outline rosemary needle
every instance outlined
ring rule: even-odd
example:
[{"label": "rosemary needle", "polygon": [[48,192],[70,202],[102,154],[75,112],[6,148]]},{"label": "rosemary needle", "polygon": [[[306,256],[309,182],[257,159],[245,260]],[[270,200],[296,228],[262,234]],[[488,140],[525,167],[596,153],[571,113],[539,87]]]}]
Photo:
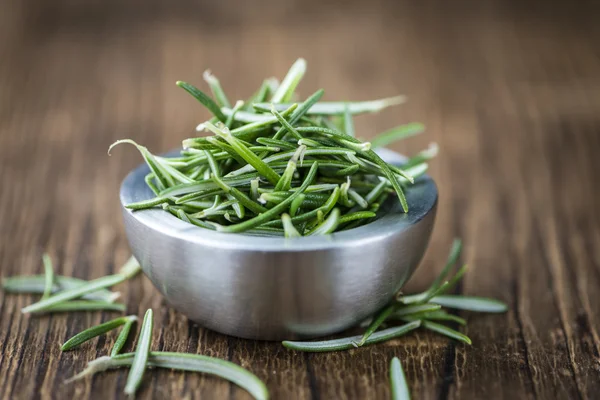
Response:
[{"label": "rosemary needle", "polygon": [[54,283],[54,272],[52,264],[52,261],[50,257],[47,253],[43,253],[43,262],[45,274],[45,282],[44,291],[42,297],[42,299],[48,298],[51,294],[53,289]]},{"label": "rosemary needle", "polygon": [[150,350],[152,337],[153,323],[153,313],[152,309],[148,309],[145,314],[141,329],[135,354],[133,358],[124,391],[128,396],[134,396],[135,393],[140,384],[147,366]]},{"label": "rosemary needle", "polygon": [[111,350],[111,358],[119,354],[121,350],[124,346],[129,336],[130,331],[133,325],[137,321],[137,317],[134,319],[129,319],[123,326]]},{"label": "rosemary needle", "polygon": [[438,304],[444,307],[465,310],[478,312],[497,313],[501,313],[507,311],[507,307],[505,303],[494,299],[480,297],[456,295],[440,295],[432,298],[430,302]]},{"label": "rosemary needle", "polygon": [[61,351],[67,351],[72,349],[91,339],[101,335],[114,329],[128,322],[137,320],[137,316],[127,316],[125,317],[120,317],[112,320],[93,327],[87,329],[75,335],[65,342],[61,347]]},{"label": "rosemary needle", "polygon": [[390,315],[394,312],[396,308],[396,304],[391,304],[383,309],[374,319],[365,332],[361,338],[356,344],[357,347],[363,346],[369,338]]},{"label": "rosemary needle", "polygon": [[36,314],[47,313],[66,312],[87,311],[91,311],[100,310],[105,311],[124,312],[126,309],[125,304],[109,302],[98,300],[71,300],[58,303],[54,305],[46,307],[38,311],[31,312]]},{"label": "rosemary needle", "polygon": [[410,400],[411,396],[403,369],[400,360],[395,356],[390,363],[390,381],[391,389],[392,397],[391,395],[392,400]]},{"label": "rosemary needle", "polygon": [[[345,338],[322,341],[303,342],[295,341],[285,341],[281,343],[287,348],[299,351],[310,352],[324,352],[345,350],[354,348],[356,342],[360,341],[363,336],[354,336]],[[417,328],[421,325],[421,321],[413,321],[401,326],[390,328],[376,332],[367,339],[365,343],[367,345],[389,340],[403,335]]]},{"label": "rosemary needle", "polygon": [[[253,396],[256,400],[266,400],[270,397],[265,385],[260,379],[250,372],[236,364],[223,360],[206,356],[194,354],[167,352],[150,352],[147,364],[148,367],[187,371],[211,374],[226,379],[244,389]],[[68,380],[72,381],[80,379],[108,369],[133,366],[134,353],[127,353],[111,357],[101,357],[90,362],[85,370]]]}]

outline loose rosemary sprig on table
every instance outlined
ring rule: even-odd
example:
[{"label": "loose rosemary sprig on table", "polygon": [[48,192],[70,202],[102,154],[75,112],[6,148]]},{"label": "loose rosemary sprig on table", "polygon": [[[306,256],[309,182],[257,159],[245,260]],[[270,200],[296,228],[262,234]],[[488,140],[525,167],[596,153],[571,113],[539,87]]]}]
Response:
[{"label": "loose rosemary sprig on table", "polygon": [[176,82],[215,116],[198,126],[197,130],[209,132],[212,136],[185,139],[180,157],[166,158],[154,155],[146,148],[129,139],[117,141],[111,147],[123,143],[133,144],[139,151],[150,169],[145,181],[156,197],[127,205],[132,211],[160,207],[182,220],[200,227],[223,232],[292,237],[327,234],[360,226],[376,219],[379,208],[391,194],[395,194],[404,212],[408,212],[405,190],[427,170],[427,162],[438,151],[426,150],[409,159],[402,168],[386,163],[372,149],[421,132],[424,126],[417,123],[399,126],[383,133],[371,142],[364,142],[356,138],[353,117],[358,114],[377,112],[405,101],[404,96],[361,102],[322,102],[323,90],[319,90],[302,102],[294,103],[295,90],[306,71],[306,62],[299,58],[279,85],[267,80],[248,102],[238,101],[232,106],[218,79],[208,71],[203,75],[215,99],[187,82]]},{"label": "loose rosemary sprig on table", "polygon": [[139,272],[140,267],[136,259],[132,257],[124,264],[117,274],[102,277],[91,281],[87,281],[71,277],[55,275],[50,257],[44,253],[43,260],[45,275],[19,276],[4,278],[2,282],[2,287],[6,292],[19,293],[42,294],[41,300],[22,309],[22,313],[46,313],[99,310],[125,312],[125,305],[114,301],[121,295],[117,292],[110,292],[109,288],[130,278]]},{"label": "loose rosemary sprig on table", "polygon": [[79,333],[64,344],[62,350],[68,350],[90,339],[124,324],[124,327],[111,350],[111,356],[103,356],[89,362],[87,368],[67,381],[71,382],[110,369],[125,367],[130,368],[124,392],[131,397],[134,397],[147,368],[162,368],[211,374],[224,378],[246,390],[257,400],[265,400],[269,398],[268,390],[262,381],[253,374],[238,365],[228,361],[206,356],[186,353],[168,352],[151,352],[151,347],[153,324],[153,311],[149,308],[146,312],[138,340],[137,348],[134,353],[119,354],[128,337],[131,325],[138,319],[134,316],[123,317],[87,329]]}]

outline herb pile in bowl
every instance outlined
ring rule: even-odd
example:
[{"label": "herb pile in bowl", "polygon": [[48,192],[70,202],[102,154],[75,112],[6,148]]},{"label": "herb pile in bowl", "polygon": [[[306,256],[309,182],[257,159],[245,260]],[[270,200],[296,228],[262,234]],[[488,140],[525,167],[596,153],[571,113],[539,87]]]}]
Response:
[{"label": "herb pile in bowl", "polygon": [[405,101],[403,96],[360,102],[322,102],[323,88],[300,102],[294,102],[296,88],[306,70],[306,62],[299,58],[279,85],[274,79],[267,79],[256,93],[247,101],[238,101],[232,106],[217,79],[208,72],[203,75],[215,99],[186,82],[176,82],[208,109],[215,116],[198,126],[197,130],[210,132],[211,136],[185,139],[180,157],[169,158],[153,155],[144,147],[129,139],[117,141],[111,148],[120,143],[130,143],[138,148],[151,171],[146,177],[146,183],[157,197],[127,205],[129,209],[137,210],[160,207],[186,222],[208,229],[231,233],[243,233],[291,237],[323,235],[360,226],[374,220],[381,205],[391,196],[395,196],[404,212],[409,212],[404,190],[427,170],[427,162],[437,151],[435,146],[409,158],[402,168],[385,162],[373,149],[423,131],[423,125],[416,123],[399,126],[381,134],[370,142],[363,142],[355,136],[353,115],[376,112]]}]

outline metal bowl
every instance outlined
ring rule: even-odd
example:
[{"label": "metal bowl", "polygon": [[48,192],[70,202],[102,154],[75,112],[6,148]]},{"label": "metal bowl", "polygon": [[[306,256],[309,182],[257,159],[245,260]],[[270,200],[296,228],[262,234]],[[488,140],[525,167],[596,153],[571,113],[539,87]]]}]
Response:
[{"label": "metal bowl", "polygon": [[[410,209],[407,214],[400,212],[398,201],[388,201],[380,217],[375,221],[361,227],[325,236],[290,239],[221,233],[200,228],[182,221],[161,209],[134,211],[122,207],[126,233],[132,250],[146,274],[170,305],[204,327],[233,336],[265,340],[274,340],[317,337],[341,331],[358,323],[384,306],[409,278],[420,262],[428,244],[435,217],[437,202],[437,189],[431,177],[423,176],[405,192]],[[120,196],[122,205],[154,197],[145,184],[144,177],[149,171],[144,164],[131,172],[122,183]],[[379,153],[387,162],[402,163],[402,156],[382,148]]]}]

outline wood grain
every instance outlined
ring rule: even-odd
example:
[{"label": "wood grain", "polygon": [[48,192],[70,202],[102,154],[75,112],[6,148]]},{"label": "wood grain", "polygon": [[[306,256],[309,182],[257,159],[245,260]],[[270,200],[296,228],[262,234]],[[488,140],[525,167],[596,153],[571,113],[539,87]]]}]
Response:
[{"label": "wood grain", "polygon": [[[154,307],[157,329],[153,349],[194,352],[233,360],[263,378],[275,399],[348,399],[388,397],[387,367],[394,354],[403,360],[415,399],[489,398],[592,399],[600,394],[600,180],[600,27],[598,2],[436,1],[410,2],[383,1],[331,3],[312,1],[247,2],[73,1],[2,1],[0,27],[0,276],[40,273],[42,251],[52,254],[58,273],[91,279],[113,272],[129,255],[121,223],[117,191],[122,177],[141,160],[131,149],[117,148],[109,158],[106,147],[116,139],[130,137],[157,152],[177,147],[208,114],[173,84],[179,79],[201,84],[201,73],[208,67],[219,76],[231,98],[246,98],[266,76],[282,76],[297,56],[306,57],[310,69],[300,89],[304,95],[325,86],[328,98],[366,99],[404,93],[411,99],[406,106],[355,121],[359,132],[367,138],[390,126],[415,120],[427,124],[428,133],[393,147],[409,154],[436,140],[442,152],[430,169],[440,188],[440,209],[430,249],[407,290],[422,289],[440,268],[453,236],[461,236],[467,244],[462,259],[474,267],[458,290],[462,293],[497,297],[511,305],[507,315],[485,316],[464,313],[474,345],[469,347],[423,332],[364,349],[332,354],[302,354],[284,349],[280,344],[240,340],[202,329],[167,307],[146,278],[140,277],[118,287],[133,314]],[[114,314],[97,312],[37,317],[21,315],[20,309],[35,297],[0,294],[0,399],[123,398],[125,371],[111,371],[72,385],[62,383],[90,360],[108,353],[116,335],[99,338],[72,352],[60,353],[59,344],[83,328],[110,319]],[[154,371],[146,375],[139,398],[249,398],[246,392],[224,381],[199,374]]]}]

